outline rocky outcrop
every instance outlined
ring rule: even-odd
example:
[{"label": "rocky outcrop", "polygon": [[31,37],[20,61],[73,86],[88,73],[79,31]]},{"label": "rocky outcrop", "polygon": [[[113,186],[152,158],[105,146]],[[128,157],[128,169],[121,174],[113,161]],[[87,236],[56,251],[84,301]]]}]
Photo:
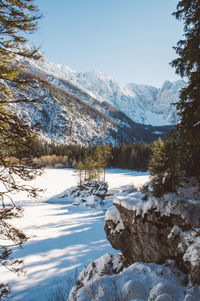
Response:
[{"label": "rocky outcrop", "polygon": [[75,199],[73,204],[77,206],[79,205],[83,205],[89,207],[94,207],[96,208],[102,205],[103,205],[103,201],[107,193],[108,189],[108,185],[105,181],[95,180],[88,180],[74,187],[72,187],[65,191],[65,194],[60,197],[61,198],[71,198]]},{"label": "rocky outcrop", "polygon": [[162,264],[168,259],[173,259],[182,271],[190,274],[193,282],[200,284],[200,202],[194,201],[186,201],[175,199],[150,200],[146,202],[140,200],[139,202],[131,201],[130,196],[129,199],[121,201],[115,200],[115,209],[111,208],[106,215],[105,231],[108,239],[114,248],[121,251],[129,264],[136,262],[152,262]]}]

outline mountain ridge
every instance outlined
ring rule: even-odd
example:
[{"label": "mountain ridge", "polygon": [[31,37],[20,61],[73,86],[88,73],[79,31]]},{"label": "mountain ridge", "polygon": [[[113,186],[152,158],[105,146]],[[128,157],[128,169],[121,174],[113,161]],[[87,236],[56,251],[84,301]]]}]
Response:
[{"label": "mountain ridge", "polygon": [[73,70],[67,66],[63,66],[59,64],[50,63],[44,56],[41,61],[30,61],[32,60],[25,61],[31,71],[36,72],[45,72],[56,77],[66,80],[88,94],[90,96],[101,102],[106,101],[124,113],[135,122],[147,125],[150,124],[155,126],[174,125],[179,121],[176,112],[176,108],[171,104],[179,101],[179,92],[186,84],[184,80],[179,80],[174,82],[166,81],[163,84],[161,88],[140,84],[129,83],[125,85],[113,79],[109,76],[101,72],[94,71],[84,72],[78,72]]},{"label": "mountain ridge", "polygon": [[76,72],[68,67],[52,63],[44,57],[38,61],[24,58],[21,62],[23,66],[20,76],[25,77],[29,77],[30,81],[34,83],[32,88],[27,92],[32,99],[38,99],[38,103],[22,103],[15,106],[18,115],[24,119],[30,126],[34,127],[41,136],[59,143],[76,143],[84,145],[106,143],[116,145],[116,144],[131,143],[138,141],[144,141],[149,143],[155,140],[160,136],[164,138],[166,134],[173,125],[177,119],[175,108],[171,106],[172,99],[174,100],[177,96],[181,87],[186,84],[182,81],[173,83],[166,81],[161,89],[141,84],[139,85],[132,83],[125,85],[100,72]]}]

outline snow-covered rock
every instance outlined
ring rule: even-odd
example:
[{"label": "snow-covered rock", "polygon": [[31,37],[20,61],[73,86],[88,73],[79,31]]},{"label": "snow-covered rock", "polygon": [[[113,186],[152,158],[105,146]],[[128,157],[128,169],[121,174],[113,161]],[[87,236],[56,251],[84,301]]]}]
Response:
[{"label": "snow-covered rock", "polygon": [[200,288],[186,283],[187,277],[181,271],[174,267],[173,262],[167,262],[163,265],[159,265],[154,263],[134,263],[128,267],[124,264],[122,255],[118,254],[112,255],[106,254],[90,264],[79,276],[76,286],[71,290],[68,301],[86,301],[90,300],[103,301],[113,301],[117,300],[136,301],[180,301],[199,300],[200,296]]},{"label": "snow-covered rock", "polygon": [[118,209],[114,206],[110,207],[107,211],[105,216],[105,220],[112,220],[115,226],[115,232],[119,232],[124,229],[125,229],[123,222]]},{"label": "snow-covered rock", "polygon": [[[120,197],[114,200],[114,204],[117,208],[118,214],[111,208],[106,215],[105,231],[112,246],[118,250],[121,250],[126,259],[129,263],[138,262],[148,262],[163,263],[168,259],[174,259],[181,270],[190,274],[193,281],[200,284],[200,201],[188,199],[184,199],[180,196],[173,194],[166,195],[162,199],[150,198],[146,201],[142,200],[142,192],[134,192],[125,197]],[[123,224],[123,227],[118,226]]]},{"label": "snow-covered rock", "polygon": [[60,198],[65,198],[72,199],[74,200],[73,204],[77,206],[81,205],[89,207],[95,207],[95,208],[100,206],[103,205],[103,201],[107,193],[108,189],[108,185],[105,181],[95,180],[89,180],[91,181],[87,181],[83,182],[77,186],[69,188]]}]

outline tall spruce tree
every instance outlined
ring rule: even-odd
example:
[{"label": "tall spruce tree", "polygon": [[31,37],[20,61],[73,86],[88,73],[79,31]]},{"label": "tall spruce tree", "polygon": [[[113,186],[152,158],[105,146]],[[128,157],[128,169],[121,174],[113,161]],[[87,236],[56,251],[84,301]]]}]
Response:
[{"label": "tall spruce tree", "polygon": [[[98,153],[100,152],[100,156],[99,160],[100,162],[99,167],[102,168],[103,168],[103,177],[105,182],[105,171],[110,159],[112,158],[111,153],[112,149],[110,145],[104,144],[106,145],[101,146],[99,150],[97,147],[97,159],[98,157]],[[101,148],[101,153],[100,150]]]},{"label": "tall spruce tree", "polygon": [[183,77],[187,78],[187,86],[181,90],[180,96],[180,100],[177,104],[177,109],[180,116],[180,122],[178,125],[179,139],[182,146],[182,154],[180,160],[182,168],[186,175],[193,176],[200,178],[200,162],[199,158],[200,152],[200,0],[181,0],[177,6],[177,11],[173,13],[176,18],[184,23],[184,38],[177,43],[177,47],[174,47],[179,57],[172,61],[172,66],[176,68],[176,73]]},{"label": "tall spruce tree", "polygon": [[[20,77],[20,71],[22,67],[20,58],[25,57],[38,59],[40,56],[34,47],[24,47],[27,40],[24,36],[25,33],[29,33],[35,31],[37,27],[37,22],[40,17],[38,7],[34,5],[33,0],[1,0],[0,3],[0,167],[0,199],[1,203],[0,210],[0,264],[15,272],[20,272],[22,268],[20,260],[11,258],[11,246],[19,246],[27,240],[26,235],[17,229],[10,225],[8,221],[14,217],[20,217],[22,214],[22,209],[14,204],[13,200],[9,196],[14,191],[25,191],[34,197],[36,194],[36,190],[24,184],[21,184],[21,180],[31,180],[38,172],[37,168],[32,159],[32,153],[35,136],[33,132],[13,111],[13,104],[23,101],[32,101],[27,96],[26,92],[30,85],[30,80]],[[9,284],[0,283],[0,299],[8,295],[9,291]],[[10,157],[18,157],[17,162]]]},{"label": "tall spruce tree", "polygon": [[149,168],[150,174],[152,178],[152,182],[153,194],[158,197],[161,197],[164,193],[171,192],[176,192],[179,184],[180,168],[180,163],[179,159],[180,155],[180,146],[178,142],[176,130],[172,130],[168,135],[167,140],[164,141],[160,138],[152,144],[152,154],[151,159],[149,163]]},{"label": "tall spruce tree", "polygon": [[179,184],[180,168],[180,164],[179,160],[180,156],[180,146],[178,141],[177,132],[176,130],[172,130],[167,136],[167,139],[164,143],[164,152],[165,156],[164,157],[165,169],[164,190],[166,192],[176,192]]}]

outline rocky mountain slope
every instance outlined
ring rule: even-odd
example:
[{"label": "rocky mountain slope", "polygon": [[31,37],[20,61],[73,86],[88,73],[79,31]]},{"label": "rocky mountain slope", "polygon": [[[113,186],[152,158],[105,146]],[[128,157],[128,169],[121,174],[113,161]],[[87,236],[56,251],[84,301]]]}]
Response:
[{"label": "rocky mountain slope", "polygon": [[[16,109],[19,115],[38,131],[44,137],[52,139],[60,143],[78,143],[83,145],[105,143],[117,144],[126,143],[131,143],[143,140],[146,142],[150,142],[154,140],[159,136],[163,136],[170,128],[170,126],[155,126],[140,124],[135,122],[124,113],[106,101],[100,100],[92,96],[90,92],[80,88],[69,78],[75,73],[68,68],[48,63],[44,57],[40,62],[36,62],[29,60],[24,61],[24,68],[21,74],[22,77],[29,78],[33,83],[32,88],[29,88],[28,94],[33,99],[38,100],[33,103],[23,103],[16,105],[14,109]],[[68,74],[65,79],[63,74]]]},{"label": "rocky mountain slope", "polygon": [[69,67],[56,64],[50,62],[44,57],[39,61],[26,61],[27,66],[32,72],[42,74],[44,71],[51,76],[51,80],[55,85],[57,84],[53,77],[59,78],[69,82],[80,89],[85,92],[91,97],[96,99],[100,102],[107,102],[128,116],[133,121],[139,123],[148,125],[149,124],[156,126],[169,125],[174,125],[178,122],[175,106],[171,105],[179,100],[179,91],[187,84],[182,80],[173,83],[166,81],[160,89],[151,86],[143,85],[137,85],[132,83],[125,85],[102,73],[93,71],[91,72],[77,72],[69,68]]}]

